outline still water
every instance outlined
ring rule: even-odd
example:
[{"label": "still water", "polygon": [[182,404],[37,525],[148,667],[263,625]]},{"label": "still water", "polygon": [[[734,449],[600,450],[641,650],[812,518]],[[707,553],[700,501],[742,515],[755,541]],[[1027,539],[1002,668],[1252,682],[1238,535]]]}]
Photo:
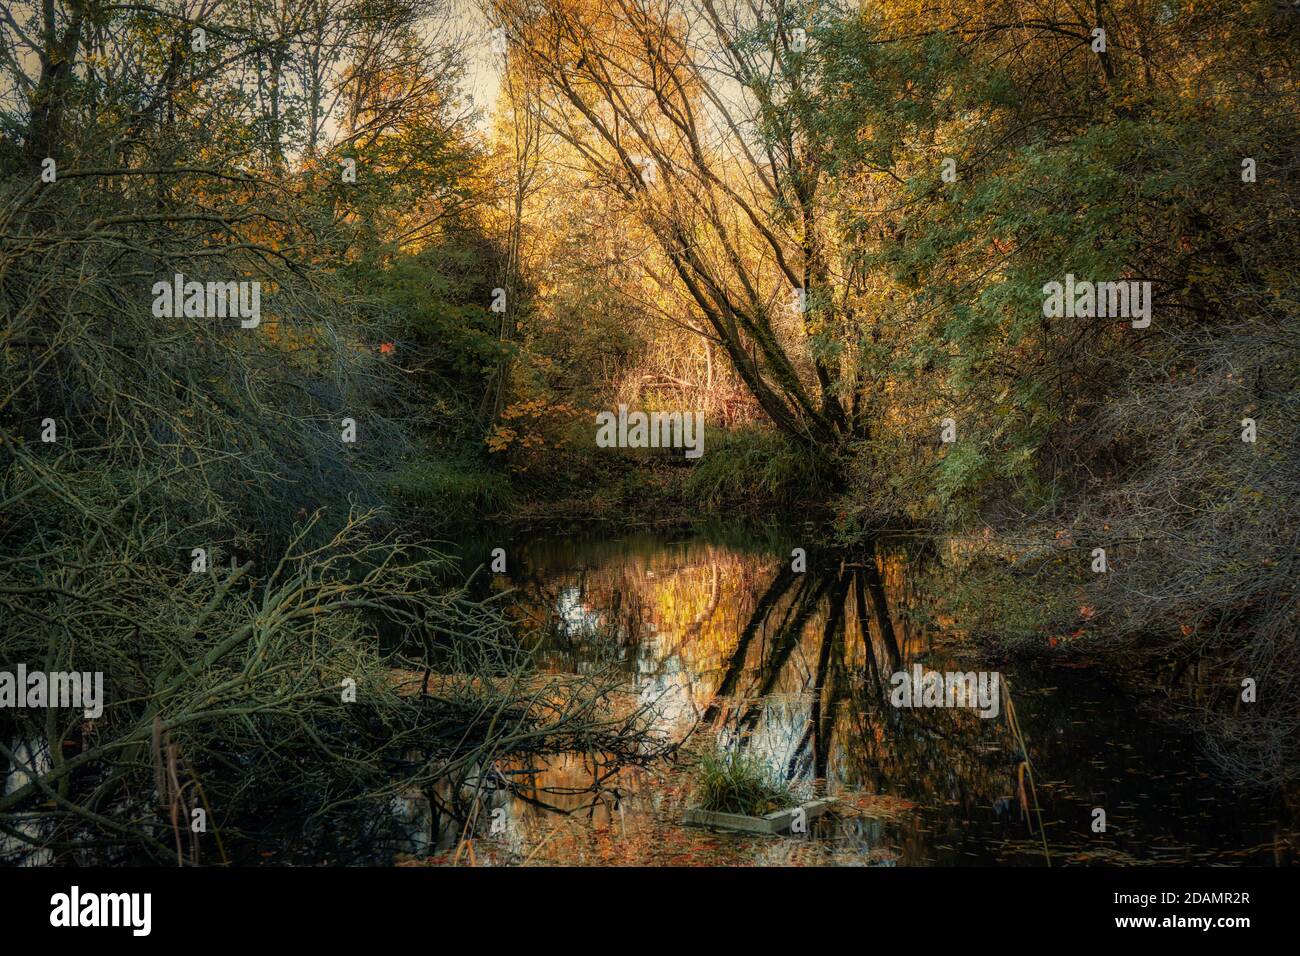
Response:
[{"label": "still water", "polygon": [[[806,573],[791,572],[791,542],[729,530],[675,541],[659,535],[575,537],[511,542],[506,575],[478,575],[485,590],[508,590],[512,613],[530,636],[542,668],[572,673],[599,666],[617,668],[628,690],[655,707],[658,729],[686,745],[679,759],[613,771],[589,755],[572,754],[515,768],[487,790],[472,847],[473,863],[688,865],[697,864],[898,865],[1152,863],[1289,864],[1297,857],[1297,807],[1281,795],[1236,790],[1220,781],[1190,738],[1155,721],[1142,705],[1092,667],[1053,668],[980,658],[955,622],[935,623],[916,584],[918,562],[939,560],[902,544],[878,546],[876,556],[845,565],[810,553]],[[683,827],[679,821],[692,796],[691,750],[712,745],[754,754],[805,794],[836,797],[836,810],[802,835],[754,837]],[[968,709],[891,707],[891,675],[918,665],[937,671],[997,671],[1006,685],[1020,729],[1017,738],[1004,705],[992,719]],[[462,826],[425,815],[411,860],[469,860]],[[467,571],[488,565],[489,544],[457,545]],[[1022,767],[1022,740],[1033,774],[1033,787]],[[1098,808],[1105,810],[1105,832],[1094,831]]]}]

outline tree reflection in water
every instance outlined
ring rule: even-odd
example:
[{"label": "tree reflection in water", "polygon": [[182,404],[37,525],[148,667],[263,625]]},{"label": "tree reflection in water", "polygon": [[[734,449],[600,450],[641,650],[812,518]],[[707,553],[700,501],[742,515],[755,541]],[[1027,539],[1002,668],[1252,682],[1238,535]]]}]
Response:
[{"label": "tree reflection in water", "polygon": [[[840,812],[819,821],[808,839],[731,840],[710,836],[702,861],[762,862],[1043,863],[1042,843],[1021,809],[1015,770],[1022,756],[1002,713],[989,720],[966,708],[897,708],[890,705],[891,675],[917,664],[939,671],[987,669],[955,630],[928,623],[918,568],[940,564],[933,548],[888,541],[854,561],[791,571],[788,547],[733,538],[670,542],[650,535],[617,539],[536,541],[512,550],[512,572],[491,582],[494,589],[513,588],[514,613],[533,634],[542,666],[563,671],[618,666],[638,700],[655,700],[663,732],[692,745],[709,738],[759,756],[804,791],[836,795]],[[1035,768],[1052,857],[1067,862],[1246,859],[1265,864],[1289,859],[1295,848],[1295,811],[1266,798],[1216,790],[1188,741],[1137,717],[1133,705],[1089,672],[1013,669],[1018,713]],[[476,825],[481,849],[513,863],[533,856],[563,862],[663,862],[662,855],[637,856],[639,846],[666,853],[690,837],[674,825],[689,795],[688,775],[677,770],[621,772],[594,754],[573,754],[540,766],[498,768],[510,785],[494,788]],[[1089,828],[1092,806],[1107,806],[1112,832],[1096,835]],[[443,822],[439,846],[454,844],[464,826]],[[470,546],[466,562],[475,567],[480,555]],[[669,862],[692,860],[689,848]]]}]

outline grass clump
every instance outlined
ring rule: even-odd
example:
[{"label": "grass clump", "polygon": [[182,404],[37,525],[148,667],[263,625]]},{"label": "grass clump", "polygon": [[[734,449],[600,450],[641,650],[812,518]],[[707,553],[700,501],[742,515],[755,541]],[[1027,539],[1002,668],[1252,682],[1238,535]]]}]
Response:
[{"label": "grass clump", "polygon": [[700,808],[708,811],[757,816],[792,807],[798,802],[789,783],[775,773],[761,759],[736,752],[719,749],[705,753],[701,758],[697,771],[697,790],[700,801]]},{"label": "grass clump", "polygon": [[395,472],[391,479],[391,489],[394,497],[415,507],[432,509],[436,514],[446,516],[489,516],[509,511],[517,505],[517,498],[506,476],[476,463],[438,458],[431,454],[411,461]]},{"label": "grass clump", "polygon": [[708,429],[705,439],[706,453],[691,467],[685,490],[688,501],[699,507],[759,510],[792,506],[823,500],[833,488],[829,466],[825,461],[770,429],[748,426],[728,431]]}]

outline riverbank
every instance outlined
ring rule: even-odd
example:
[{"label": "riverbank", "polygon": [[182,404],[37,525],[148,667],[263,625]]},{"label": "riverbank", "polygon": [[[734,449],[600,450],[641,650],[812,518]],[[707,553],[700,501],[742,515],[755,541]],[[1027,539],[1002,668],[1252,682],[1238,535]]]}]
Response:
[{"label": "riverbank", "polygon": [[[1193,588],[1184,554],[1170,557],[1174,584],[1153,577],[1154,558],[1173,546],[1172,539],[1128,536],[1105,522],[1069,516],[1064,506],[1024,515],[991,508],[987,514],[951,515],[946,521],[905,514],[888,517],[878,503],[870,506],[852,490],[867,480],[854,472],[835,478],[769,429],[752,426],[732,431],[709,431],[706,456],[692,463],[677,455],[592,448],[572,440],[552,457],[531,455],[497,480],[509,482],[508,506],[488,511],[454,499],[428,528],[438,536],[476,536],[486,523],[500,539],[645,531],[675,537],[704,532],[721,522],[794,538],[809,560],[852,565],[868,561],[877,538],[906,536],[944,555],[924,572],[944,577],[932,582],[937,614],[947,617],[988,655],[1005,659],[1041,659],[1061,663],[1100,662],[1149,700],[1151,714],[1198,729],[1222,770],[1241,781],[1268,787],[1296,781],[1294,714],[1286,703],[1298,682],[1289,669],[1258,666],[1261,640],[1251,623],[1260,606],[1239,604],[1231,589],[1251,565],[1249,560],[1207,563]],[[1271,579],[1276,577],[1276,560],[1264,558]]]}]

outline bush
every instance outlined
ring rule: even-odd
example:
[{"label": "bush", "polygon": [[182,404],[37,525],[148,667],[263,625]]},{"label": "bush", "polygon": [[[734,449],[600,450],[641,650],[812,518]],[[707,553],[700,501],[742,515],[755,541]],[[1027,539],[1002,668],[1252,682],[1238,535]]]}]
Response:
[{"label": "bush", "polygon": [[728,431],[710,429],[706,433],[703,456],[694,465],[686,484],[687,500],[701,507],[752,510],[765,510],[823,500],[832,488],[830,465],[820,456],[789,441],[773,429],[751,426]]}]

